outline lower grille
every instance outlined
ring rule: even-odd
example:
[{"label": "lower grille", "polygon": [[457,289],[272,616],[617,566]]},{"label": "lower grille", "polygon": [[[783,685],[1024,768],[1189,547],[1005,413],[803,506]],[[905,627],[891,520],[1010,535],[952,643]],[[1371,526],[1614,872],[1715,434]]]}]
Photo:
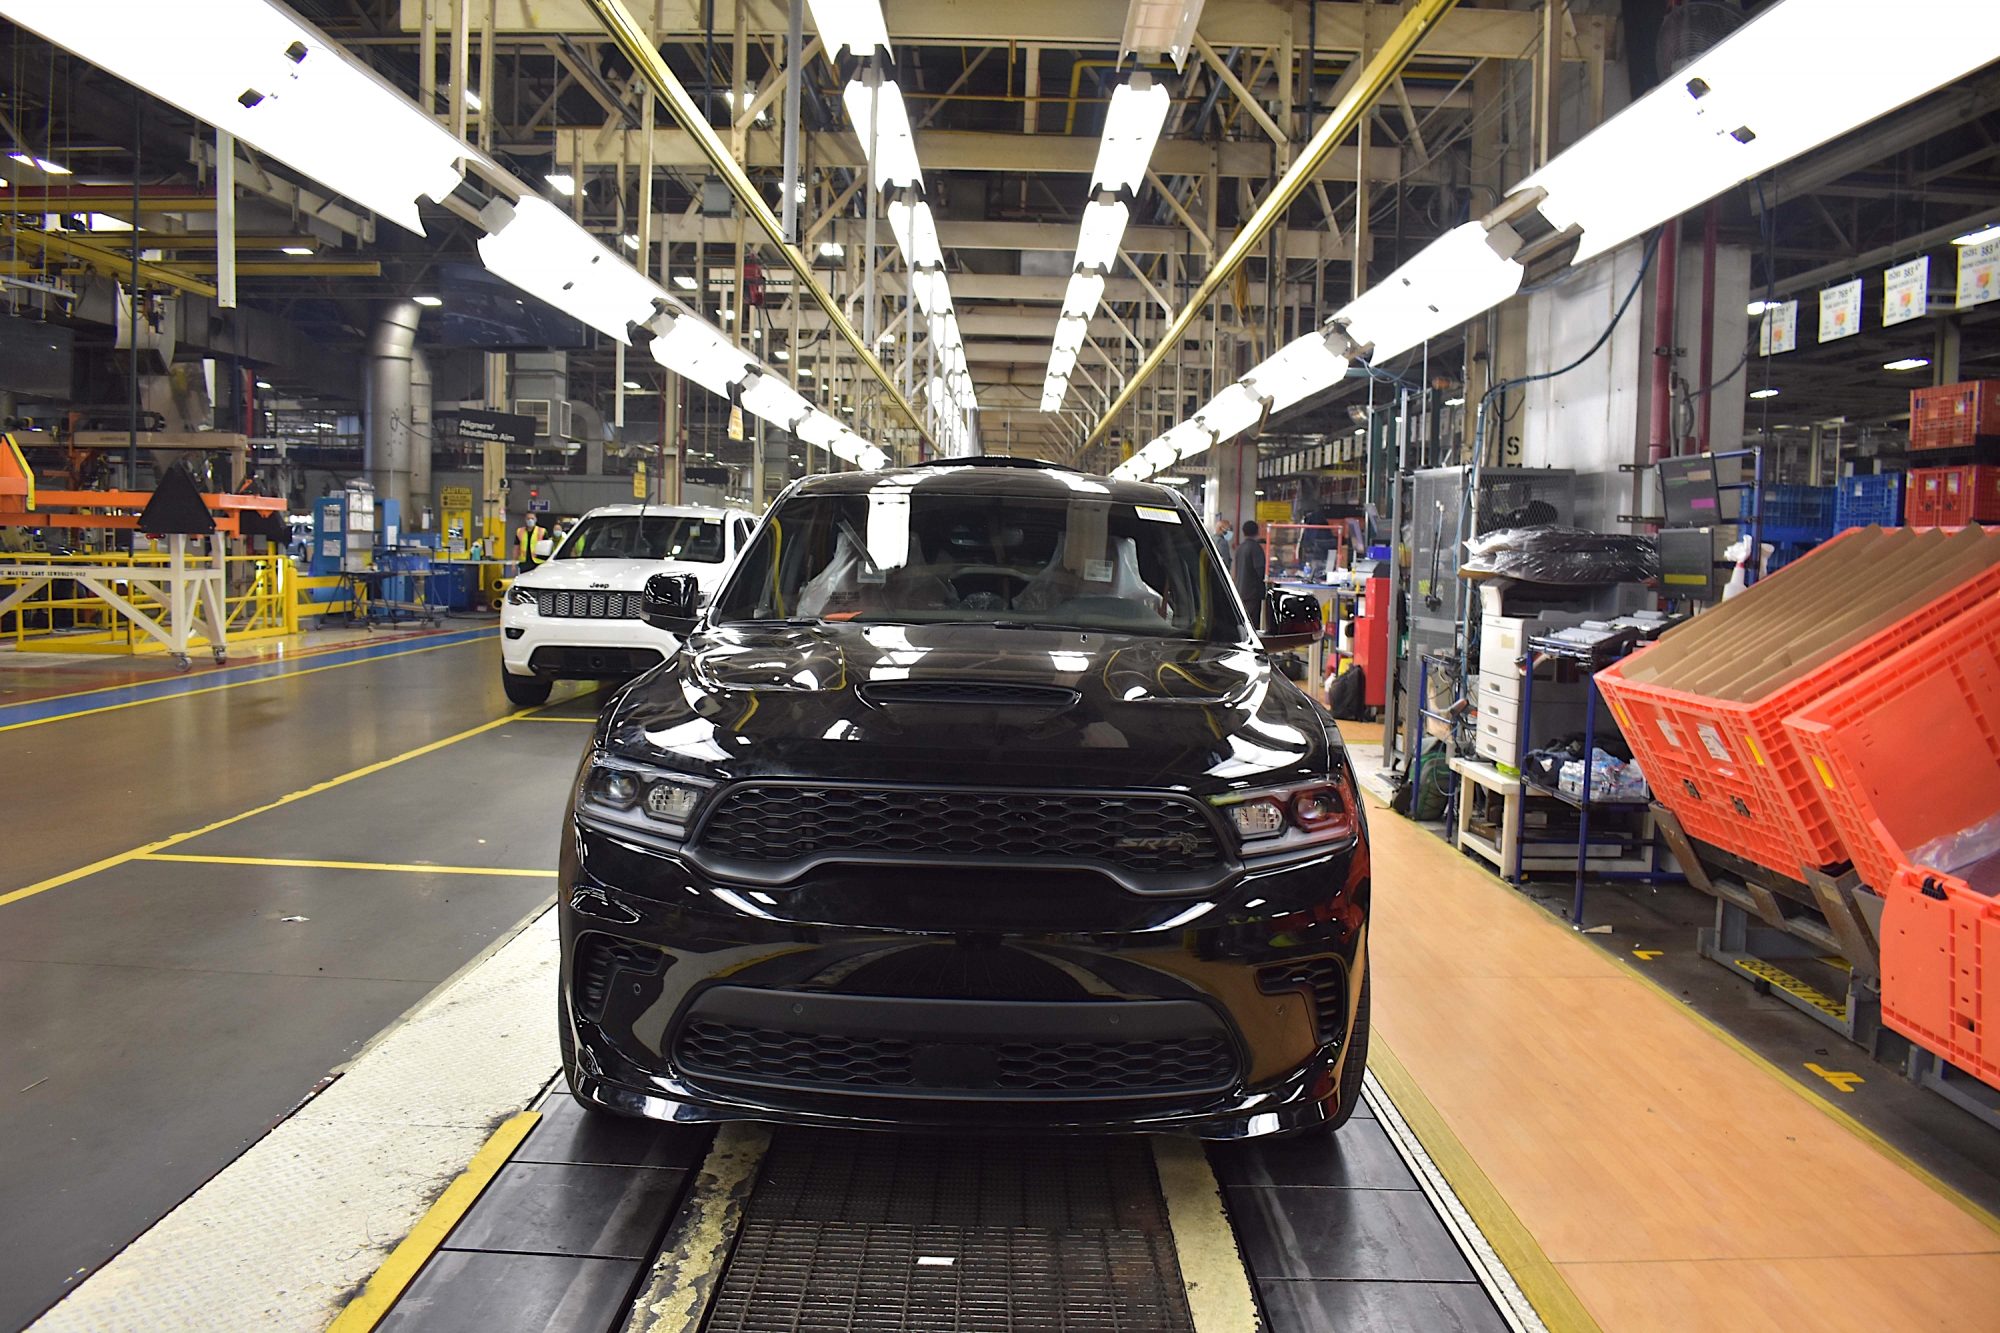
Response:
[{"label": "lower grille", "polygon": [[1040,1040],[987,1043],[856,1037],[820,1032],[787,1032],[702,1019],[686,1024],[677,1047],[676,1064],[692,1076],[797,1088],[878,1089],[909,1094],[1085,1097],[1182,1095],[1225,1088],[1235,1076],[1235,1057],[1226,1040],[1214,1037],[1114,1042]]},{"label": "lower grille", "polygon": [[818,857],[899,857],[928,860],[1031,861],[1100,865],[1141,875],[1167,875],[1214,870],[1223,856],[1213,825],[1192,802],[1173,797],[1048,793],[1016,790],[948,791],[747,783],[727,791],[697,835],[699,848],[736,860],[769,864]]},{"label": "lower grille", "polygon": [[881,705],[910,704],[947,704],[1024,706],[1057,709],[1074,705],[1081,697],[1077,690],[1055,686],[994,682],[937,680],[930,681],[874,682],[861,687],[861,694],[869,702]]},{"label": "lower grille", "polygon": [[637,619],[640,614],[641,593],[635,592],[613,591],[557,591],[536,591],[535,596],[538,614],[546,617],[608,619]]},{"label": "lower grille", "polygon": [[574,967],[576,1005],[579,1015],[593,1021],[603,1018],[615,979],[619,976],[654,976],[663,971],[664,955],[657,951],[594,934],[583,936],[577,948]]},{"label": "lower grille", "polygon": [[555,676],[616,678],[639,675],[659,664],[663,658],[657,650],[647,648],[544,646],[536,649],[530,656],[530,669],[537,674]]}]

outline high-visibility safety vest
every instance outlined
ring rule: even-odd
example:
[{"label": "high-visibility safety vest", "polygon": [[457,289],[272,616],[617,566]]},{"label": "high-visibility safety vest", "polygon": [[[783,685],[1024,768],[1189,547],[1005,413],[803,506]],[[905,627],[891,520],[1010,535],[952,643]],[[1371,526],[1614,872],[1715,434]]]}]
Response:
[{"label": "high-visibility safety vest", "polygon": [[517,527],[517,539],[520,551],[519,562],[524,568],[538,563],[533,547],[545,531],[537,525]]}]

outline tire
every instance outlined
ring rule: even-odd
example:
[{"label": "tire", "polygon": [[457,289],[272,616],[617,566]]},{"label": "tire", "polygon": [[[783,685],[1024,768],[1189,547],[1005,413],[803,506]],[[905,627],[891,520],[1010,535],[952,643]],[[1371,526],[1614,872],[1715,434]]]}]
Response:
[{"label": "tire", "polygon": [[1365,970],[1356,1006],[1349,1043],[1343,1061],[1339,1092],[1339,1107],[1335,1115],[1320,1126],[1320,1132],[1335,1133],[1351,1119],[1362,1097],[1369,1043],[1371,974]]},{"label": "tire", "polygon": [[501,672],[501,678],[505,695],[510,702],[519,706],[533,706],[546,703],[552,691],[552,682],[538,677],[520,677],[507,672],[503,666]]}]

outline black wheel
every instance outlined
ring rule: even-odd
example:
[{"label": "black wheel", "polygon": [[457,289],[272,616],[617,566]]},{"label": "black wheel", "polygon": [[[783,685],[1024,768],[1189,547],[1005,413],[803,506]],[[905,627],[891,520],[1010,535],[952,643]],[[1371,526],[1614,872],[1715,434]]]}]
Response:
[{"label": "black wheel", "polygon": [[1369,1043],[1371,975],[1365,970],[1356,1006],[1352,1030],[1343,1062],[1339,1091],[1339,1106],[1336,1114],[1321,1126],[1323,1132],[1331,1133],[1340,1129],[1353,1115],[1362,1097]]},{"label": "black wheel", "polygon": [[547,701],[552,691],[552,682],[542,678],[517,676],[507,672],[503,666],[501,676],[504,692],[511,703],[522,706],[540,705]]}]

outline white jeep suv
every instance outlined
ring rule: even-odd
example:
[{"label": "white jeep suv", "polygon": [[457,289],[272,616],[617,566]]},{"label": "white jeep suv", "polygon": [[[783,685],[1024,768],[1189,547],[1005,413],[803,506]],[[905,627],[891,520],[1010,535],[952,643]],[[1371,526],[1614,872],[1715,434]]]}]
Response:
[{"label": "white jeep suv", "polygon": [[507,592],[502,607],[502,682],[507,698],[518,705],[546,702],[555,680],[634,677],[660,662],[678,644],[674,635],[646,625],[639,614],[646,579],[660,573],[691,574],[705,597],[713,594],[755,527],[755,516],[744,510],[635,504],[600,507],[585,514],[545,562],[517,577]]}]

